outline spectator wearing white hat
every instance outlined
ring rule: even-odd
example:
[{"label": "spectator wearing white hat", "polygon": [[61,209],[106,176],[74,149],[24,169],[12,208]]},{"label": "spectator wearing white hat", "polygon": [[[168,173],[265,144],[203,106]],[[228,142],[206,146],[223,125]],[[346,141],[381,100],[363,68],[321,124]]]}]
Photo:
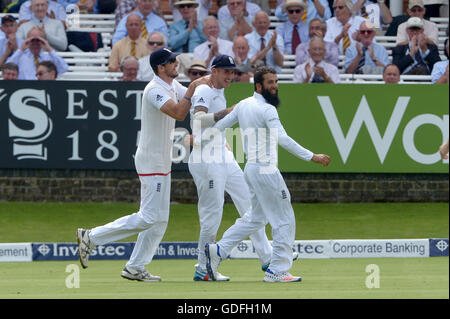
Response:
[{"label": "spectator wearing white hat", "polygon": [[188,76],[191,82],[209,73],[209,72],[204,61],[200,60],[195,60],[194,58],[191,63],[186,75]]},{"label": "spectator wearing white hat", "polygon": [[[318,18],[324,20],[326,20],[332,17],[332,14],[328,0],[303,0],[307,7],[305,9],[302,15],[302,22],[309,22],[313,19]],[[275,15],[279,20],[284,21],[288,21],[288,14],[284,5],[288,0],[281,0],[281,3],[277,7],[275,11]]]},{"label": "spectator wearing white hat", "polygon": [[[192,0],[197,2],[198,6],[195,8],[197,15],[198,20],[201,21],[209,15],[209,11],[212,7],[213,0]],[[176,21],[182,20],[182,16],[178,8],[174,5],[178,0],[169,0],[169,4],[172,11],[173,18],[173,22],[178,22]]]},{"label": "spectator wearing white hat", "polygon": [[169,28],[169,45],[172,49],[173,52],[184,53],[193,52],[196,47],[206,41],[206,36],[202,33],[203,26],[202,22],[197,19],[197,13],[195,9],[198,7],[198,3],[193,0],[180,0],[173,5],[178,9],[182,16],[181,20],[172,23]]},{"label": "spectator wearing white hat", "polygon": [[[438,45],[438,28],[436,24],[424,19],[426,11],[425,6],[423,0],[409,0],[408,4],[408,8],[407,12],[410,17],[416,17],[422,20],[423,26],[424,34],[428,42],[433,44]],[[407,21],[399,25],[397,32],[396,45],[404,44],[409,42],[407,31]]]},{"label": "spectator wearing white hat", "polygon": [[287,0],[283,5],[287,13],[288,17],[288,21],[284,22],[283,24],[276,27],[276,31],[278,35],[282,37],[284,41],[284,54],[295,54],[297,46],[304,42],[309,42],[309,27],[307,21],[302,21],[302,17],[307,6],[304,1],[300,0]]},{"label": "spectator wearing white hat", "polygon": [[416,17],[412,17],[407,22],[406,29],[408,36],[408,43],[398,45],[392,49],[393,63],[399,67],[401,74],[420,75],[430,75],[434,65],[436,62],[440,61],[439,51],[436,45],[429,43],[424,35],[424,25],[422,19]]}]

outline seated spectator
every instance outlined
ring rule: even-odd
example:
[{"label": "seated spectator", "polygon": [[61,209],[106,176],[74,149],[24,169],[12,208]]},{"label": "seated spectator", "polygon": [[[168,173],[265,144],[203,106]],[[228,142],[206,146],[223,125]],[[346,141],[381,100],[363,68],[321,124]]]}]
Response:
[{"label": "seated spectator", "polygon": [[357,40],[347,49],[345,59],[345,67],[346,73],[353,74],[382,74],[384,67],[390,63],[388,53],[384,46],[373,42],[376,34],[373,24],[367,20],[361,24],[358,34]]},{"label": "seated spectator", "polygon": [[279,36],[284,40],[284,54],[295,54],[297,46],[303,42],[309,42],[309,30],[307,22],[303,22],[301,18],[307,5],[301,0],[287,0],[283,5],[287,12],[288,16],[288,21],[284,22],[283,24],[276,27],[276,31]]},{"label": "seated spectator", "polygon": [[[449,83],[449,76],[448,78],[449,72],[449,60],[445,60],[445,61],[436,62],[433,67],[431,75],[432,77],[432,83],[438,84]],[[445,50],[448,56],[449,50],[449,43],[447,40]]]},{"label": "seated spectator", "polygon": [[245,35],[249,45],[250,49],[248,56],[250,59],[252,67],[255,69],[254,65],[256,61],[261,61],[262,64],[272,67],[278,72],[280,72],[284,62],[284,58],[283,54],[284,50],[284,40],[275,32],[269,30],[270,24],[269,16],[263,11],[256,13],[253,19],[253,24],[254,30],[252,33]]},{"label": "seated spectator", "polygon": [[251,67],[250,59],[249,59],[248,55],[250,48],[247,39],[243,36],[237,36],[233,42],[233,49],[236,65],[245,64],[249,65]]},{"label": "seated spectator", "polygon": [[209,16],[203,20],[203,32],[208,40],[203,43],[195,48],[193,54],[194,59],[204,60],[209,69],[215,56],[221,54],[225,54],[234,57],[234,54],[232,49],[233,45],[233,42],[219,38],[219,24],[216,18],[212,16]]},{"label": "seated spectator", "polygon": [[355,40],[356,32],[359,28],[361,24],[365,19],[359,16],[353,16],[352,13],[353,7],[352,0],[335,0],[333,7],[335,16],[326,21],[327,25],[327,32],[324,38],[325,41],[334,42],[339,46],[339,53],[345,55],[347,49]]},{"label": "seated spectator", "polygon": [[353,10],[357,15],[361,16],[366,19],[367,19],[379,29],[383,24],[388,25],[393,21],[392,15],[389,8],[385,5],[385,0],[352,0],[354,5]]},{"label": "seated spectator", "polygon": [[[212,7],[212,4],[214,0],[192,0],[197,2],[198,6],[196,7],[197,17],[199,21],[201,21],[209,15],[209,11]],[[173,21],[174,22],[176,22],[182,19],[182,16],[179,10],[174,4],[177,0],[169,0],[170,8],[172,9]]]},{"label": "seated spectator", "polygon": [[149,54],[139,59],[139,66],[137,78],[138,81],[151,81],[154,76],[153,70],[150,64],[150,54],[154,51],[158,49],[163,48],[167,46],[167,41],[165,37],[162,33],[158,31],[154,31],[148,36],[147,41],[147,46]]},{"label": "seated spectator", "polygon": [[27,37],[22,43],[18,50],[16,50],[12,56],[8,58],[7,63],[12,62],[19,66],[19,74],[18,79],[23,80],[36,80],[36,74],[38,63],[44,61],[50,61],[55,64],[59,75],[60,75],[68,70],[68,66],[64,59],[60,57],[43,36],[42,29],[35,27],[28,32]]},{"label": "seated spectator", "polygon": [[[424,19],[424,17],[426,10],[424,5],[423,0],[409,0],[407,13],[411,17],[415,17],[420,18],[423,24],[424,34],[428,43],[438,45],[438,28],[436,24]],[[408,35],[406,30],[407,28],[407,22],[403,22],[405,23],[400,24],[397,31],[396,45],[408,43]]]},{"label": "seated spectator", "polygon": [[395,84],[399,83],[400,79],[400,71],[396,64],[389,64],[384,68],[383,75],[383,81],[387,84]]},{"label": "seated spectator", "polygon": [[57,70],[55,64],[50,61],[43,61],[38,64],[38,65],[36,73],[36,76],[38,80],[56,80],[57,76]]},{"label": "seated spectator", "polygon": [[423,20],[417,17],[412,17],[407,22],[407,26],[406,30],[408,35],[408,43],[398,45],[392,49],[393,63],[399,67],[401,74],[422,75],[430,75],[433,68],[434,64],[440,60],[439,52],[437,46],[428,42],[427,38],[424,34],[424,25]]},{"label": "seated spectator", "polygon": [[324,61],[325,53],[325,43],[323,39],[318,37],[313,37],[309,43],[310,47],[309,46],[310,59],[306,62],[297,66],[294,70],[293,82],[298,83],[340,83],[339,71],[336,66],[328,63]]},{"label": "seated spectator", "polygon": [[134,13],[127,16],[126,27],[128,35],[124,38],[118,41],[112,48],[109,60],[108,71],[111,72],[119,72],[121,62],[124,57],[129,56],[133,56],[138,59],[144,56],[148,55],[148,51],[147,42],[141,36],[141,32],[142,22],[140,16]]},{"label": "seated spectator", "polygon": [[[314,18],[309,23],[309,38],[316,37],[323,38],[326,33],[327,24],[323,21],[317,18]],[[325,42],[326,51],[324,59],[325,62],[338,66],[339,62],[339,50],[337,44],[334,42],[323,41]],[[309,51],[309,40],[308,42],[304,42],[297,46],[296,53],[296,65],[302,64],[306,62],[310,58]]]},{"label": "seated spectator", "polygon": [[0,67],[4,63],[9,56],[20,46],[22,40],[16,38],[16,34],[18,27],[16,20],[17,19],[10,15],[6,15],[2,17],[1,22],[0,30],[2,31],[4,36],[0,38]]},{"label": "seated spectator", "polygon": [[[65,8],[59,1],[51,0],[47,0],[48,7],[47,10],[47,16],[52,19],[60,20],[66,28],[66,23],[67,17]],[[20,6],[19,15],[19,26],[24,23],[32,20],[33,16],[33,12],[31,6],[32,2],[31,0],[27,0]]]},{"label": "seated spectator", "polygon": [[407,14],[404,14],[400,15],[393,17],[393,21],[390,23],[385,33],[385,36],[397,36],[398,29],[399,25],[400,25],[408,20],[411,17]]},{"label": "seated spectator", "polygon": [[172,49],[172,52],[177,52],[182,53],[193,52],[196,47],[207,40],[202,31],[203,27],[203,23],[197,20],[197,13],[195,9],[199,4],[193,0],[181,0],[175,3],[175,7],[178,8],[182,16],[182,19],[171,24],[169,30],[169,45]]},{"label": "seated spectator", "polygon": [[65,51],[67,47],[68,42],[66,33],[64,27],[63,23],[59,20],[47,17],[48,4],[46,0],[31,0],[31,10],[33,14],[30,21],[24,23],[18,28],[17,33],[17,37],[23,40],[32,28],[37,27],[41,29],[45,39],[49,42],[49,44],[53,47],[58,51]]},{"label": "seated spectator", "polygon": [[138,60],[133,56],[126,56],[121,60],[120,67],[120,71],[123,72],[123,77],[122,75],[121,81],[136,81],[138,72],[139,64]]},{"label": "seated spectator", "polygon": [[245,14],[245,0],[227,0],[227,5],[231,16],[219,20],[219,29],[220,27],[219,37],[223,39],[233,41],[236,36],[242,36],[252,32],[251,21],[252,23],[251,17]]},{"label": "seated spectator", "polygon": [[253,69],[247,64],[241,64],[237,66],[237,69],[235,73],[235,78],[234,76],[233,82],[238,82],[249,83],[251,78],[254,76]]},{"label": "seated spectator", "polygon": [[[153,13],[153,4],[152,0],[136,0],[137,10],[132,12],[137,15],[141,18],[143,22],[142,24],[141,37],[145,39],[148,37],[148,34],[154,31],[161,31],[168,39],[168,31],[166,23],[162,18]],[[112,41],[113,45],[119,41],[127,36],[126,23],[129,13],[120,21],[116,28]]]},{"label": "seated spectator", "polygon": [[[256,4],[249,1],[244,0],[245,4],[246,12],[250,19],[253,19],[253,17],[257,12],[261,11],[261,8]],[[227,5],[222,5],[219,9],[217,13],[217,17],[219,21],[230,17],[232,15],[231,14]]]},{"label": "seated spectator", "polygon": [[19,71],[18,66],[15,64],[10,62],[10,63],[3,64],[0,68],[0,69],[2,73],[2,79],[5,80],[17,80]]},{"label": "seated spectator", "polygon": [[[309,23],[312,19],[316,19],[327,20],[332,17],[332,12],[331,12],[329,4],[327,0],[303,0],[307,6],[302,14],[301,19],[302,22],[307,22]],[[277,7],[275,11],[275,15],[279,20],[284,21],[288,21],[288,15],[286,9],[284,5],[288,0],[283,0]]]},{"label": "seated spectator", "polygon": [[189,78],[191,82],[209,73],[207,68],[205,62],[201,60],[192,60],[192,62],[188,70],[187,71],[187,75]]}]

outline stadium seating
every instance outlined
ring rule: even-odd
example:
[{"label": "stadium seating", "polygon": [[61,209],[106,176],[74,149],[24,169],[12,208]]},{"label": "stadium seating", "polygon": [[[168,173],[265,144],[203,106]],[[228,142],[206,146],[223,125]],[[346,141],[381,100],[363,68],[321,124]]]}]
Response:
[{"label": "stadium seating", "polygon": [[[59,77],[62,80],[118,80],[121,76],[120,72],[112,73],[108,72],[108,60],[111,49],[111,41],[115,26],[115,18],[114,14],[80,14],[77,16],[68,16],[68,31],[76,31],[95,32],[101,35],[104,47],[95,52],[81,52],[75,49],[65,52],[58,52],[65,60],[69,65],[69,71]],[[345,56],[340,56],[338,67],[342,83],[382,83],[381,75],[359,75],[345,74],[344,65]],[[294,67],[295,69],[295,55],[285,55],[285,59],[281,74],[279,74],[280,83],[287,83],[292,82]],[[444,43],[447,38],[446,31],[448,27],[448,18],[431,18],[430,20],[438,25],[439,31],[439,43],[438,47],[441,55],[441,59],[446,59],[444,52]],[[395,36],[388,36],[378,35],[375,40],[387,49],[391,60],[392,49],[395,45]],[[401,76],[401,83],[431,83],[431,76]],[[273,29],[278,25],[282,23],[272,14],[270,17],[271,24],[270,28]],[[173,18],[171,14],[163,15],[170,25]],[[188,80],[184,75],[180,75],[179,80],[184,81]],[[0,17],[4,15],[0,13]]]}]

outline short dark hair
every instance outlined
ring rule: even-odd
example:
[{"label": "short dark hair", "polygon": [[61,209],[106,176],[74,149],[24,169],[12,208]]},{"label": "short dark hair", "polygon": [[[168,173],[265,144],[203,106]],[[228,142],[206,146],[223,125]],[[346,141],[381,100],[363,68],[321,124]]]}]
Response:
[{"label": "short dark hair", "polygon": [[259,83],[262,85],[263,85],[264,77],[265,74],[277,74],[276,70],[274,68],[266,66],[261,66],[256,69],[254,75],[254,87],[256,92],[256,84]]},{"label": "short dark hair", "polygon": [[13,70],[17,72],[17,73],[19,72],[19,68],[18,67],[15,63],[14,63],[11,62],[7,63],[2,66],[0,70],[3,72],[3,71],[8,70]]},{"label": "short dark hair", "polygon": [[401,73],[399,68],[398,65],[392,63],[387,65],[386,65],[383,70],[383,76],[386,71],[387,69],[388,68],[392,66],[396,67],[399,71],[399,73]]},{"label": "short dark hair", "polygon": [[58,74],[57,69],[54,63],[50,61],[43,61],[38,63],[38,66],[43,66],[47,68],[48,72],[52,72],[53,70],[55,73],[55,77]]}]

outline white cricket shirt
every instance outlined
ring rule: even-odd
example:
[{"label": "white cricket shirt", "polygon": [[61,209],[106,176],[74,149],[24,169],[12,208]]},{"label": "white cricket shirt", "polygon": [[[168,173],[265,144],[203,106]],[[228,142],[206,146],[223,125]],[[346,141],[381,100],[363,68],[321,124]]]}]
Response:
[{"label": "white cricket shirt", "polygon": [[194,146],[193,152],[201,151],[198,145],[198,141],[201,140],[201,148],[202,152],[206,148],[211,151],[209,155],[212,156],[215,149],[216,150],[216,155],[222,155],[226,145],[225,133],[223,132],[220,137],[208,134],[208,128],[201,129],[199,130],[200,125],[196,128],[193,122],[194,108],[199,106],[208,108],[208,113],[215,113],[226,109],[226,99],[224,95],[224,89],[217,89],[213,87],[209,87],[208,85],[201,85],[196,88],[191,100],[190,119],[191,117],[191,127],[195,140],[197,141]]},{"label": "white cricket shirt", "polygon": [[241,136],[245,153],[247,158],[247,163],[269,163],[277,165],[278,161],[277,146],[278,144],[294,155],[306,161],[311,160],[313,153],[300,145],[288,136],[281,123],[276,109],[274,106],[267,103],[263,96],[255,92],[253,96],[243,100],[236,105],[232,112],[213,126],[222,131],[238,122],[241,130]]},{"label": "white cricket shirt", "polygon": [[141,116],[141,128],[138,146],[135,156],[135,163],[137,172],[139,176],[158,175],[166,175],[170,173],[171,169],[171,157],[173,145],[173,141],[171,135],[175,128],[175,119],[164,113],[160,109],[170,98],[176,103],[184,97],[187,89],[174,79],[170,86],[155,74],[153,79],[145,88],[143,94]]}]

